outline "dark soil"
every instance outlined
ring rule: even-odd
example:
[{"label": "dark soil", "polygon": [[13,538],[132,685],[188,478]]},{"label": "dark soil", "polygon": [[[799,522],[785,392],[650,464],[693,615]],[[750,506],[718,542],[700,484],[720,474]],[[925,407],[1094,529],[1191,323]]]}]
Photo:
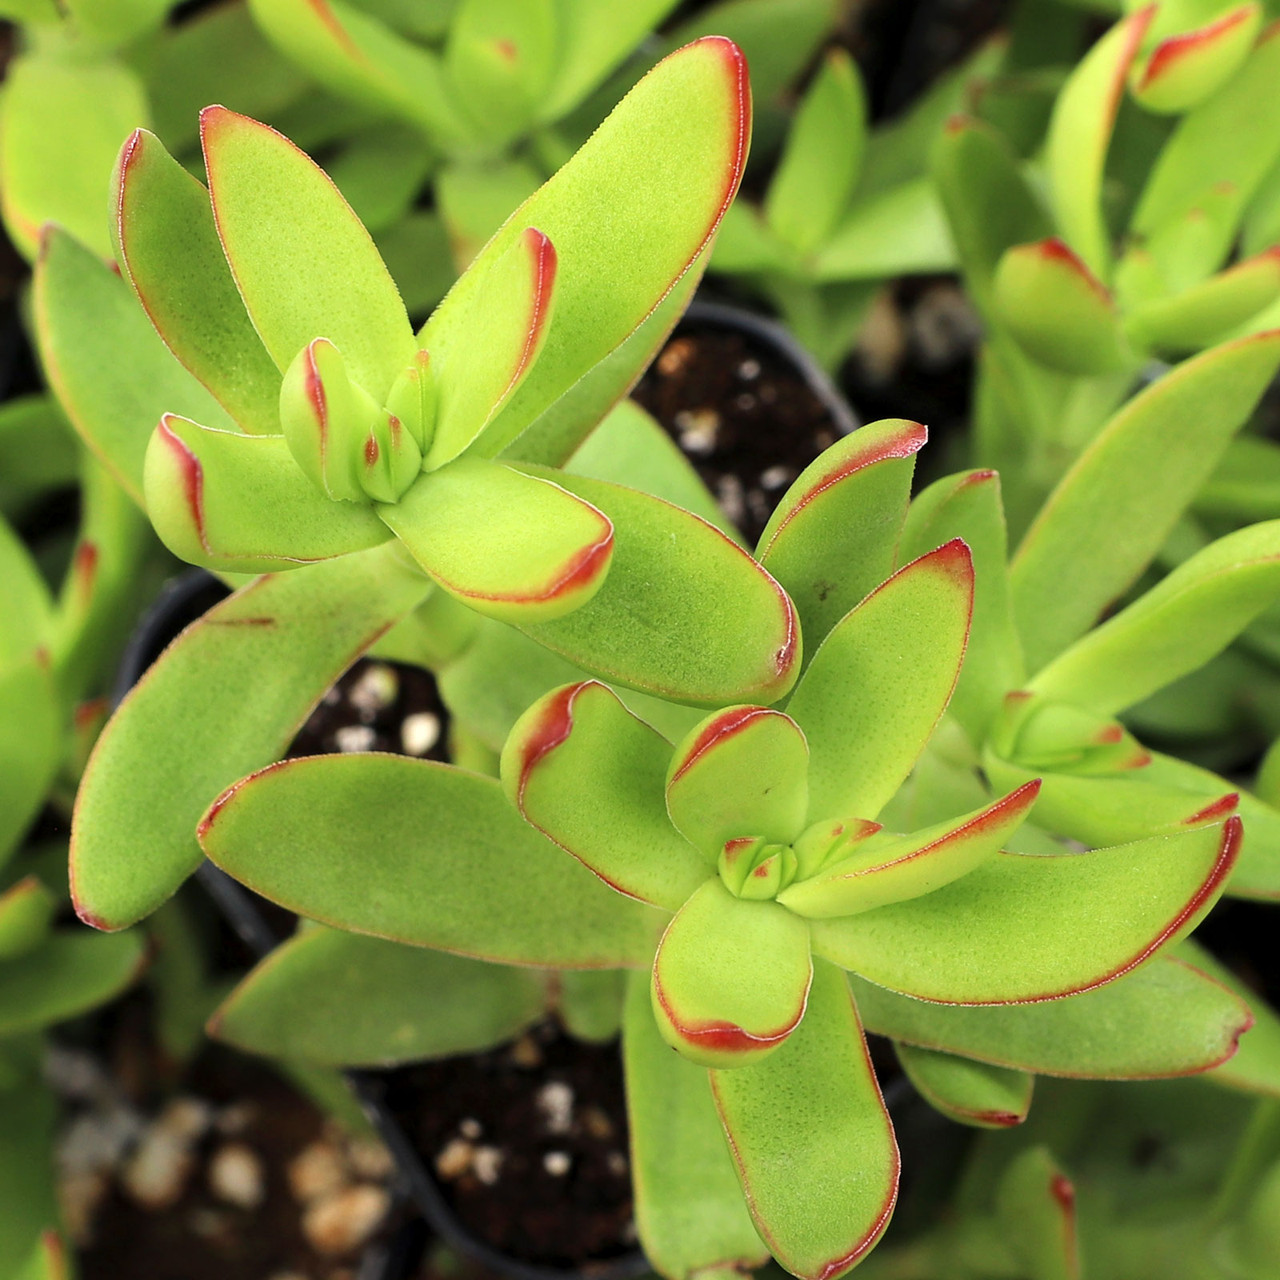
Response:
[{"label": "dark soil", "polygon": [[98,1049],[64,1045],[51,1060],[51,1078],[71,1109],[59,1143],[61,1191],[84,1280],[241,1280],[354,1280],[360,1255],[387,1218],[392,1202],[389,1157],[376,1141],[346,1138],[314,1105],[263,1064],[215,1045],[205,1048],[174,1085],[171,1066],[152,1043],[147,999],[137,992],[113,1009],[105,1023],[110,1038]]},{"label": "dark soil", "polygon": [[467,1230],[499,1250],[533,1263],[569,1267],[616,1258],[635,1248],[626,1115],[621,1063],[616,1044],[598,1047],[573,1040],[548,1021],[511,1044],[483,1054],[424,1063],[388,1073],[387,1102],[427,1158],[448,1201]]},{"label": "dark soil", "polygon": [[736,331],[681,325],[634,389],[632,397],[653,415],[687,456],[728,517],[754,546],[780,499],[800,472],[839,437],[839,429],[826,407],[786,358],[762,342]]},{"label": "dark soil", "polygon": [[1195,932],[1195,940],[1203,945],[1234,972],[1249,987],[1264,998],[1273,1009],[1280,1009],[1280,939],[1277,934],[1275,903],[1222,899]]}]

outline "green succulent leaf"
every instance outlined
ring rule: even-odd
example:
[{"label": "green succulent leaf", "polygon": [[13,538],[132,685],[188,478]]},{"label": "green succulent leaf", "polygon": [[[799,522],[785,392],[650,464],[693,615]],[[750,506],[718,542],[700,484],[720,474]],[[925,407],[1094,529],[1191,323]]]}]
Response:
[{"label": "green succulent leaf", "polygon": [[0,864],[6,862],[40,808],[61,760],[63,745],[63,708],[60,693],[47,655],[34,654],[19,660],[0,673]]},{"label": "green succulent leaf", "polygon": [[672,919],[663,936],[652,968],[652,1009],[664,1040],[692,1061],[708,1067],[731,1068],[754,1062],[776,1051],[793,1032],[804,1015],[812,976],[808,929],[804,921],[774,902],[738,899],[716,878],[704,883]]},{"label": "green succulent leaf", "polygon": [[1007,532],[998,473],[986,470],[974,470],[943,478],[916,495],[909,508],[897,550],[899,563],[907,563],[950,539],[961,537],[969,548],[975,570],[972,620],[964,661],[949,709],[975,742],[981,741],[1006,692],[1022,683],[1025,672],[1020,643],[1013,620],[1007,569]]},{"label": "green succulent leaf", "polygon": [[1146,1079],[1194,1074],[1230,1061],[1253,1018],[1247,1005],[1195,959],[1190,964],[1166,951],[1119,980],[1082,994],[1036,1004],[975,1007],[930,1003],[902,996],[853,974],[847,976],[868,1030],[903,1043],[1035,1074],[1110,1079]]},{"label": "green succulent leaf", "polygon": [[397,375],[413,360],[416,346],[401,298],[369,235],[330,180],[298,147],[267,126],[220,107],[209,107],[201,114],[201,133],[214,217],[230,269],[255,329],[282,374],[313,338],[324,335],[340,349],[354,380],[378,401],[385,397]]},{"label": "green succulent leaf", "polygon": [[497,781],[437,763],[398,756],[373,754],[318,756],[286,761],[245,778],[216,799],[198,826],[205,853],[223,869],[258,892],[300,914],[346,930],[506,964],[572,968],[612,968],[648,964],[665,915],[616,892],[527,823],[508,804]]},{"label": "green succulent leaf", "polygon": [[1271,521],[1235,531],[1189,558],[1138,600],[1094,629],[1054,659],[1030,683],[1032,691],[1105,715],[1118,713],[1208,662],[1280,596],[1280,521]]},{"label": "green succulent leaf", "polygon": [[1044,239],[1053,229],[1047,214],[1020,171],[1018,161],[1006,139],[983,122],[959,115],[951,120],[935,142],[931,162],[932,173],[957,249],[960,266],[973,301],[987,320],[994,318],[994,276],[1002,256],[1013,246]]},{"label": "green succulent leaf", "polygon": [[1242,435],[1231,441],[1218,467],[1197,496],[1194,509],[1195,514],[1226,518],[1233,523],[1270,519],[1280,507],[1280,444],[1268,439],[1251,435]]},{"label": "green succulent leaf", "polygon": [[1169,943],[1189,932],[1220,896],[1240,845],[1240,822],[1233,818],[1227,822],[1081,854],[1038,856],[1004,853],[951,885],[923,897],[844,919],[811,921],[814,952],[878,984],[910,996],[946,1004],[1012,1004],[1054,999],[1095,988],[1120,978]]},{"label": "green succulent leaf", "polygon": [[368,506],[330,501],[301,473],[283,436],[250,436],[209,427],[166,413],[153,435],[144,470],[146,508],[161,539],[180,559],[216,570],[250,573],[271,572],[374,547],[388,539],[388,529]]},{"label": "green succulent leaf", "polygon": [[[619,349],[700,261],[740,181],[750,130],[750,102],[744,58],[730,41],[711,37],[673,53],[640,81],[572,159],[545,185],[516,210],[445,299],[420,334],[421,345],[431,351],[470,305],[490,266],[530,226],[536,227],[555,245],[559,263],[556,302],[539,358],[475,446],[489,456],[501,451],[522,435],[520,457],[562,461],[604,413],[595,411],[620,397],[645,365],[662,334],[646,334],[644,344]],[[595,414],[582,421],[583,397]],[[599,280],[610,280],[607,296],[600,295]],[[608,208],[608,219],[583,212]],[[676,318],[664,312],[663,327]]]},{"label": "green succulent leaf", "polygon": [[800,666],[800,634],[794,606],[777,582],[729,538],[692,514],[632,489],[538,467],[522,466],[526,473],[553,481],[604,514],[614,527],[613,557],[605,583],[589,603],[558,621],[521,625],[526,634],[590,673],[671,700],[713,706],[750,700],[771,704],[790,690]]},{"label": "green succulent leaf", "polygon": [[426,458],[426,467],[436,468],[458,456],[474,442],[535,365],[547,334],[555,293],[557,259],[554,247],[541,233],[530,226],[497,259],[489,258],[469,304],[454,324],[442,330],[432,352],[439,383],[439,406],[435,429]]},{"label": "green succulent leaf", "polygon": [[527,970],[488,964],[436,951],[316,926],[299,934],[275,950],[239,984],[210,1020],[210,1033],[249,1052],[334,1065],[375,1066],[483,1051],[513,1037],[544,1014],[547,990],[537,975]]},{"label": "green succulent leaf", "polygon": [[111,255],[103,204],[120,139],[147,122],[147,101],[136,73],[111,58],[87,60],[32,51],[15,58],[6,69],[0,139],[0,207],[9,236],[26,257],[35,257],[43,225],[54,221],[102,257]]},{"label": "green succulent leaf", "polygon": [[82,780],[73,817],[71,860],[74,899],[81,918],[101,928],[122,928],[149,913],[170,896],[201,860],[194,829],[209,800],[238,778],[279,758],[316,702],[353,660],[425,596],[427,582],[405,568],[388,548],[343,557],[286,574],[259,578],[207,613],[165,651],[120,706],[99,739]]},{"label": "green succulent leaf", "polygon": [[0,1264],[12,1273],[18,1271],[38,1245],[43,1231],[53,1229],[62,1216],[55,1186],[54,1151],[61,1114],[57,1099],[34,1071],[21,1087],[0,1091],[0,1205]]},{"label": "green succulent leaf", "polygon": [[1055,212],[1065,240],[1095,276],[1107,280],[1110,266],[1110,239],[1104,219],[1102,188],[1106,159],[1128,72],[1155,11],[1145,7],[1123,19],[1089,50],[1067,81],[1056,101],[1046,143],[1046,158]]},{"label": "green succulent leaf", "polygon": [[16,1280],[71,1280],[66,1250],[57,1231],[51,1228],[43,1231],[25,1267],[21,1268]]},{"label": "green succulent leaf", "polygon": [[840,621],[823,642],[788,703],[788,713],[798,724],[810,744],[810,813],[816,817],[854,816],[873,819],[906,778],[946,707],[962,662],[969,628],[973,596],[973,570],[968,548],[957,538],[899,570]]},{"label": "green succulent leaf", "polygon": [[0,966],[0,1036],[11,1036],[41,1028],[91,1010],[116,995],[135,980],[146,956],[142,938],[132,932],[107,937],[78,928],[54,931],[44,942]]},{"label": "green succulent leaf", "polygon": [[98,257],[56,226],[46,229],[34,275],[34,305],[36,336],[46,377],[76,430],[138,504],[143,505],[143,467],[149,440],[162,414],[169,412],[216,427],[234,428],[234,424],[210,394],[178,362],[160,339],[125,282]]},{"label": "green succulent leaf", "polygon": [[29,951],[47,937],[57,905],[56,899],[35,874],[31,874],[11,885],[0,894],[0,961],[6,961]]},{"label": "green succulent leaf", "polygon": [[488,141],[501,143],[509,140],[529,125],[539,102],[548,89],[557,50],[558,5],[551,0],[460,0],[451,21],[444,63],[453,99]]},{"label": "green succulent leaf", "polygon": [[812,260],[813,277],[820,282],[879,280],[897,275],[949,271],[955,268],[956,253],[944,213],[932,184],[922,177],[854,201],[853,208]]},{"label": "green succulent leaf", "polygon": [[[1218,269],[1232,244],[1241,215],[1280,153],[1280,107],[1271,91],[1280,68],[1280,33],[1273,27],[1265,31],[1247,58],[1221,89],[1183,117],[1163,147],[1149,175],[1131,221],[1132,230],[1148,238],[1162,266],[1161,240],[1165,232],[1175,232],[1165,243],[1183,258],[1190,250],[1192,260],[1184,265],[1188,285]],[[1202,232],[1189,244],[1177,245],[1189,216],[1198,216]]]},{"label": "green succulent leaf", "polygon": [[1052,238],[1013,247],[1000,260],[994,279],[994,302],[1000,318],[1027,353],[1047,368],[1075,375],[1094,375],[1123,368],[1131,359],[1126,347],[1120,316],[1108,290],[1062,240]]},{"label": "green succulent leaf", "polygon": [[802,1280],[836,1280],[867,1254],[887,1227],[896,1199],[899,1168],[898,1150],[844,976],[831,966],[816,960],[805,1019],[781,1048],[761,1061],[740,1068],[712,1072],[712,1087],[755,1226],[780,1264]]},{"label": "green succulent leaf", "polygon": [[1127,403],[1077,459],[1047,501],[1019,546],[1010,570],[1015,614],[1031,671],[1038,669],[1089,628],[1106,606],[1119,597],[1156,555],[1176,522],[1219,461],[1229,441],[1244,422],[1280,364],[1280,330],[1224,344],[1178,366]]},{"label": "green succulent leaf", "polygon": [[766,1262],[769,1254],[752,1224],[737,1178],[705,1070],[672,1051],[659,1034],[651,1008],[648,974],[629,974],[624,1020],[623,1050],[637,1227],[641,1243],[654,1268],[672,1280],[689,1280],[714,1268],[752,1269]]},{"label": "green succulent leaf", "polygon": [[25,544],[7,520],[0,516],[0,580],[5,583],[6,608],[0,619],[0,670],[31,655],[40,645],[47,644],[53,621],[54,607],[52,596],[39,568]]},{"label": "green succulent leaf", "polygon": [[860,171],[867,130],[867,99],[855,62],[841,49],[828,54],[796,110],[788,138],[767,193],[764,208],[768,224],[781,239],[803,255],[813,251],[827,239],[844,214]]},{"label": "green succulent leaf", "polygon": [[1239,263],[1172,297],[1156,299],[1133,309],[1126,322],[1129,333],[1138,341],[1159,351],[1182,354],[1199,350],[1223,339],[1280,299],[1280,248],[1268,250]]},{"label": "green succulent leaf", "polygon": [[859,846],[856,852],[783,891],[778,898],[783,905],[803,916],[819,919],[851,915],[892,903],[904,902],[935,891],[963,877],[992,859],[1027,816],[1039,792],[1039,783],[1032,782],[974,812],[906,836],[877,839]]},{"label": "green succulent leaf", "polygon": [[1027,1149],[1013,1159],[1002,1176],[996,1198],[997,1218],[1003,1234],[1019,1263],[1038,1280],[1080,1280],[1081,1275],[1076,1222],[1075,1191],[1072,1183],[1061,1171],[1046,1148],[1038,1146]]},{"label": "green succulent leaf", "polygon": [[279,432],[279,372],[249,319],[226,261],[205,187],[170,156],[154,134],[137,129],[120,152],[112,185],[112,230],[117,257],[131,287],[166,345],[218,400],[241,429],[254,434]]},{"label": "green succulent leaf", "polygon": [[1238,1048],[1234,1054],[1212,1068],[1206,1080],[1256,1095],[1280,1097],[1280,1017],[1230,969],[1190,937],[1177,945],[1178,958],[1189,966],[1202,971],[1235,995],[1249,1012],[1252,1024],[1238,1038]]},{"label": "green succulent leaf", "polygon": [[336,94],[384,112],[390,111],[450,145],[465,145],[473,140],[473,130],[452,103],[438,57],[404,38],[362,8],[335,0],[250,0],[249,9],[264,32],[286,55]]},{"label": "green succulent leaf", "polygon": [[[1236,72],[1251,50],[1262,22],[1264,8],[1255,0],[1214,15],[1212,20],[1191,29],[1168,34],[1161,32],[1152,49],[1136,61],[1130,76],[1133,97],[1147,110],[1159,113],[1182,113],[1204,101]],[[1161,15],[1158,9],[1154,27],[1159,28]]]},{"label": "green succulent leaf", "polygon": [[624,999],[629,977],[626,970],[563,970],[556,975],[552,985],[556,1015],[566,1031],[574,1038],[595,1044],[609,1044],[616,1041],[622,1029]]},{"label": "green succulent leaf", "polygon": [[594,598],[606,580],[614,549],[614,528],[605,513],[553,481],[481,459],[460,458],[439,470],[422,475],[399,503],[377,507],[379,515],[436,583],[479,612],[514,624],[543,625],[573,612]]},{"label": "green succulent leaf", "polygon": [[925,427],[905,420],[891,419],[866,425],[833,445],[805,469],[785,493],[760,537],[756,557],[783,585],[796,603],[805,637],[814,648],[841,618],[889,575],[907,507],[916,454],[928,438]]},{"label": "green succulent leaf", "polygon": [[790,844],[802,831],[808,809],[807,773],[810,755],[803,734],[790,717],[763,707],[741,706],[714,713],[695,726],[673,752],[666,773],[666,807],[673,823],[710,860],[717,858],[728,840],[756,836],[768,842]]},{"label": "green succulent leaf", "polygon": [[635,898],[675,912],[714,869],[672,825],[662,799],[671,747],[661,735],[631,713],[610,689],[594,681],[556,689],[532,705],[514,726],[502,752],[501,774],[506,794],[528,821],[575,856],[611,886]]},{"label": "green succulent leaf", "polygon": [[975,1127],[993,1129],[1011,1128],[1025,1120],[1031,1105],[1034,1077],[1023,1071],[976,1061],[968,1058],[902,1043],[894,1043],[897,1057],[911,1084],[931,1106],[952,1120]]}]

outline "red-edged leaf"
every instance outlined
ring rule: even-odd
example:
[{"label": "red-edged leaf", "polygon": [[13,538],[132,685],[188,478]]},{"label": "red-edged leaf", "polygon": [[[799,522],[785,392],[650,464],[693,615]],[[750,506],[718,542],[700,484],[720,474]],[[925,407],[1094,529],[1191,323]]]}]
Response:
[{"label": "red-edged leaf", "polygon": [[717,878],[707,881],[679,911],[665,931],[654,962],[652,992],[654,1013],[665,1040],[691,1060],[713,1067],[734,1067],[757,1060],[780,1047],[804,1016],[812,973],[807,924],[775,903],[735,898]]}]

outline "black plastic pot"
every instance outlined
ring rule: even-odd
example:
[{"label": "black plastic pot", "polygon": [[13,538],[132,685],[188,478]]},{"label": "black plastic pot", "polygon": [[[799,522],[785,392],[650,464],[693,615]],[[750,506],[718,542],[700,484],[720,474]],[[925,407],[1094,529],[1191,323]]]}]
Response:
[{"label": "black plastic pot", "polygon": [[[433,1236],[490,1269],[515,1280],[627,1280],[649,1272],[648,1262],[638,1249],[579,1269],[537,1265],[502,1253],[474,1235],[458,1220],[422,1155],[385,1102],[385,1082],[378,1070],[345,1070],[347,1084],[396,1163],[401,1190],[424,1219]],[[126,647],[114,692],[116,705],[182,630],[229,593],[225,585],[204,570],[189,570],[169,582]],[[255,957],[264,958],[283,940],[262,910],[263,900],[206,860],[195,875],[230,927]],[[402,1280],[419,1262],[428,1236],[418,1227],[407,1226],[388,1240],[371,1247],[362,1263],[358,1280]]]},{"label": "black plastic pot", "polygon": [[739,333],[771,349],[791,365],[829,413],[840,435],[846,435],[862,425],[858,415],[841,390],[808,350],[779,322],[736,305],[699,296],[690,305],[673,331],[673,337],[687,331],[718,330]]}]

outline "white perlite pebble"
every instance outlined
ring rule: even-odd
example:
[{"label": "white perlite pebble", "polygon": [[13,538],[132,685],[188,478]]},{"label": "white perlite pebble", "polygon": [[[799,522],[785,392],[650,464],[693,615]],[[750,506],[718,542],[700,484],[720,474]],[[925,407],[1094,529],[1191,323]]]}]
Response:
[{"label": "white perlite pebble", "polygon": [[483,1129],[479,1121],[471,1117],[465,1117],[459,1124],[458,1128],[460,1133],[464,1138],[474,1141],[482,1136]]},{"label": "white perlite pebble", "polygon": [[565,1083],[558,1081],[550,1081],[540,1089],[535,1099],[536,1105],[544,1117],[547,1130],[555,1134],[569,1133],[572,1123],[575,1095],[573,1089]]},{"label": "white perlite pebble", "polygon": [[792,470],[784,465],[775,465],[764,470],[760,476],[760,483],[763,488],[771,491],[781,488],[787,484],[792,477]]},{"label": "white perlite pebble", "polygon": [[471,1169],[475,1152],[474,1145],[462,1139],[453,1139],[436,1155],[435,1166],[437,1174],[447,1181],[457,1180]]},{"label": "white perlite pebble", "polygon": [[674,416],[674,425],[679,433],[681,446],[688,454],[705,455],[713,452],[716,447],[720,425],[720,417],[714,409],[682,410]]},{"label": "white perlite pebble", "polygon": [[436,745],[440,738],[441,726],[439,718],[431,712],[418,712],[406,717],[402,724],[401,739],[403,750],[408,755],[419,757],[424,756]]},{"label": "white perlite pebble", "polygon": [[262,1203],[266,1194],[264,1171],[258,1156],[244,1143],[228,1143],[217,1150],[211,1159],[208,1170],[209,1186],[214,1195],[225,1202],[243,1209],[254,1209]]},{"label": "white perlite pebble", "polygon": [[376,742],[376,731],[367,725],[345,725],[334,731],[334,740],[340,753],[357,753],[371,750]]},{"label": "white perlite pebble", "polygon": [[471,1163],[472,1171],[479,1182],[485,1185],[494,1185],[498,1180],[504,1154],[499,1148],[488,1146],[480,1146],[475,1149]]},{"label": "white perlite pebble", "polygon": [[316,1140],[306,1147],[288,1164],[287,1175],[294,1198],[300,1202],[307,1203],[337,1191],[347,1184],[347,1179],[340,1153],[330,1144],[322,1140]]},{"label": "white perlite pebble", "polygon": [[303,1232],[309,1242],[317,1251],[331,1256],[350,1252],[360,1247],[373,1235],[390,1207],[391,1201],[389,1192],[385,1188],[362,1185],[337,1192],[312,1203],[303,1217]]},{"label": "white perlite pebble", "polygon": [[348,693],[349,702],[359,711],[371,717],[395,701],[398,692],[399,682],[394,669],[377,663],[368,667],[351,687]]},{"label": "white perlite pebble", "polygon": [[378,1181],[389,1179],[394,1171],[394,1161],[386,1146],[374,1138],[351,1140],[347,1146],[347,1157],[352,1170],[360,1178]]},{"label": "white perlite pebble", "polygon": [[122,1180],[125,1191],[135,1202],[148,1209],[157,1210],[169,1207],[180,1199],[194,1162],[192,1143],[157,1124],[147,1131],[124,1170]]},{"label": "white perlite pebble", "polygon": [[546,1171],[552,1176],[559,1177],[566,1175],[572,1167],[572,1159],[568,1153],[561,1151],[550,1151],[543,1156],[543,1164]]}]

